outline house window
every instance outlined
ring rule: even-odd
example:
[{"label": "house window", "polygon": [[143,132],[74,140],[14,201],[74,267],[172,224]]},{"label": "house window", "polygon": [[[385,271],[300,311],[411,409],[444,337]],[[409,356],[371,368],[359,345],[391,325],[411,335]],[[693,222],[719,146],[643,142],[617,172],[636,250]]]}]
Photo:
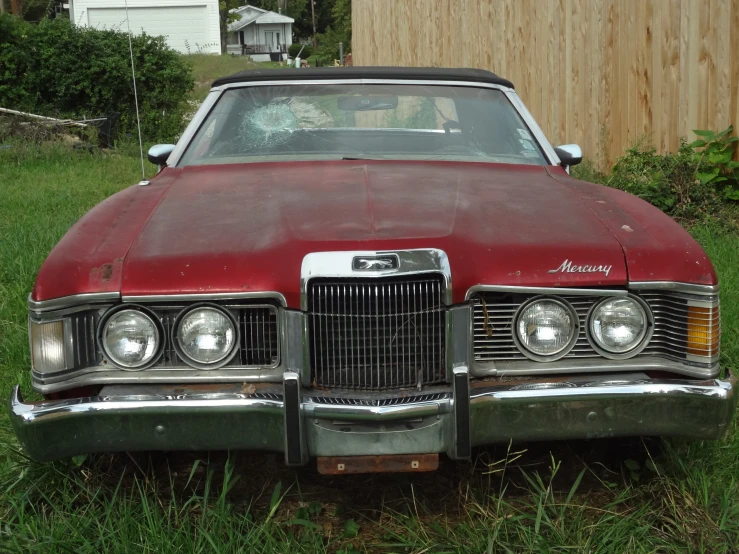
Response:
[{"label": "house window", "polygon": [[243,45],[245,42],[244,31],[239,31],[239,44]]}]

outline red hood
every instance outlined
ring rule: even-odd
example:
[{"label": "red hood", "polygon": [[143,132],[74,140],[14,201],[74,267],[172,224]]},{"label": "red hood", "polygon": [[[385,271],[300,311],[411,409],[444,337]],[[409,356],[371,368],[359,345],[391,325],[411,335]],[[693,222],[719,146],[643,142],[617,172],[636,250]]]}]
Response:
[{"label": "red hood", "polygon": [[[128,295],[265,290],[281,291],[291,306],[299,306],[300,269],[303,257],[310,252],[342,250],[377,250],[439,248],[449,255],[456,301],[462,300],[467,289],[477,283],[493,283],[517,285],[613,285],[627,282],[623,252],[611,233],[577,197],[540,167],[475,164],[385,162],[273,164],[187,168],[167,193],[132,246],[124,265],[122,293]],[[548,273],[567,260],[580,264],[612,266],[608,274]]]},{"label": "red hood", "polygon": [[[441,162],[350,162],[346,161],[215,166],[165,170],[149,187],[145,224],[140,213],[132,225],[138,229],[118,273],[106,282],[118,285],[123,296],[205,292],[278,291],[286,295],[290,306],[299,307],[300,266],[306,253],[322,251],[439,248],[448,254],[452,272],[455,302],[462,301],[468,288],[479,283],[531,286],[619,286],[628,282],[624,252],[607,221],[590,206],[586,189],[579,190],[564,172],[545,167]],[[61,293],[59,284],[43,283],[47,267],[59,264],[46,262],[33,295],[37,299],[91,291],[89,284]],[[609,273],[551,272],[568,261],[574,266],[603,266]],[[131,240],[131,233],[119,233],[121,243]],[[638,233],[643,229],[630,218]]]}]

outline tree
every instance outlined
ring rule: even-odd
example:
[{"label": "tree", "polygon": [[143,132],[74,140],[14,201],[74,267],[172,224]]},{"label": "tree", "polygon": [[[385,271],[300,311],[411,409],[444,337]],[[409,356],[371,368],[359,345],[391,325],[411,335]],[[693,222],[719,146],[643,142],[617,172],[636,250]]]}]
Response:
[{"label": "tree", "polygon": [[219,6],[221,41],[221,50],[222,54],[227,54],[228,32],[228,25],[231,23],[239,20],[240,16],[230,11],[242,6],[242,2],[239,0],[219,0]]},{"label": "tree", "polygon": [[317,54],[324,63],[330,63],[339,56],[339,43],[343,43],[344,53],[351,52],[352,25],[351,14],[351,0],[336,0],[331,11],[331,25],[326,28],[325,32],[317,35],[318,43]]}]

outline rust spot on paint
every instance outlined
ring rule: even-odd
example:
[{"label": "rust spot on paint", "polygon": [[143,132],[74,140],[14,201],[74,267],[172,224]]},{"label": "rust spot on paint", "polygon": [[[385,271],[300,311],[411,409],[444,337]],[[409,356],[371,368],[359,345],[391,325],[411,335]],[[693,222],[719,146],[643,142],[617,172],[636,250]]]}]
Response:
[{"label": "rust spot on paint", "polygon": [[99,267],[93,267],[90,271],[90,280],[94,283],[109,283],[113,278],[117,271],[119,271],[123,262],[123,258],[117,258],[112,262],[103,264]]},{"label": "rust spot on paint", "polygon": [[110,280],[112,276],[113,272],[113,265],[111,264],[104,264],[101,268],[101,281],[106,282]]}]

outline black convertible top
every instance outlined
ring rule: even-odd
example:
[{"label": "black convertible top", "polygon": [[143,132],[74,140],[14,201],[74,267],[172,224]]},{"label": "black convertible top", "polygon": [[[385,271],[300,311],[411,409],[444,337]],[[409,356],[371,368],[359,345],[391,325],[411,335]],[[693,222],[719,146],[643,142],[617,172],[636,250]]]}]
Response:
[{"label": "black convertible top", "polygon": [[491,72],[482,69],[456,68],[406,67],[357,66],[351,67],[334,68],[330,67],[316,68],[261,69],[243,71],[230,76],[217,79],[213,84],[214,87],[226,84],[245,82],[295,80],[354,79],[392,79],[446,81],[469,81],[487,83],[513,88],[513,84]]}]

